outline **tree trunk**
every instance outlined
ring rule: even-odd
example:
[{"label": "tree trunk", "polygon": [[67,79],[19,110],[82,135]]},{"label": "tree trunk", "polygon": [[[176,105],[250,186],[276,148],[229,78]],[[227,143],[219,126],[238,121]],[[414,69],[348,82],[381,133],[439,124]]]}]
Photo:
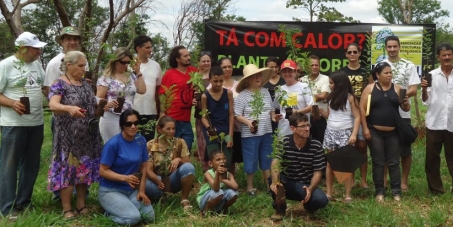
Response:
[{"label": "tree trunk", "polygon": [[70,23],[69,17],[65,9],[61,0],[54,0],[53,2],[58,15],[62,23],[63,27],[71,26],[71,21]]}]

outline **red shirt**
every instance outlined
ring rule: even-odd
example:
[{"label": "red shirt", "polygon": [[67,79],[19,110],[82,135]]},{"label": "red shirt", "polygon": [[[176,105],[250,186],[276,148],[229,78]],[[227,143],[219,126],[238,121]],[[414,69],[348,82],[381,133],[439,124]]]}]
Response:
[{"label": "red shirt", "polygon": [[159,95],[165,92],[163,86],[169,87],[175,83],[174,93],[175,95],[172,103],[169,109],[167,109],[166,114],[171,117],[178,121],[190,121],[191,115],[192,104],[193,96],[193,90],[191,85],[186,83],[190,78],[189,72],[199,71],[198,69],[192,66],[188,66],[185,74],[181,72],[174,68],[167,70],[162,79],[161,86],[159,91]]}]

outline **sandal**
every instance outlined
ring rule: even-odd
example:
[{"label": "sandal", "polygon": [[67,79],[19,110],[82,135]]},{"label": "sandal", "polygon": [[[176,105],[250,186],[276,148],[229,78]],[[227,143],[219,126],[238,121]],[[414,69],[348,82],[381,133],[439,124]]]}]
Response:
[{"label": "sandal", "polygon": [[[85,204],[82,208],[78,209],[76,207],[76,213],[79,215],[84,215],[89,213],[87,212],[89,212],[87,207],[86,206]],[[87,211],[83,212],[82,211],[86,210]]]},{"label": "sandal", "polygon": [[65,210],[67,211],[63,211],[63,219],[66,220],[74,219],[76,216],[74,213],[74,210]]},{"label": "sandal", "polygon": [[[189,200],[185,199],[181,201],[181,205],[182,205],[184,210],[189,210],[193,208],[191,205]],[[186,205],[183,204],[186,203]]]},{"label": "sandal", "polygon": [[346,197],[343,202],[345,203],[349,203],[352,202],[352,198],[350,197]]},{"label": "sandal", "polygon": [[250,196],[255,196],[257,192],[257,190],[256,189],[252,189],[248,191],[247,190],[247,194]]},{"label": "sandal", "polygon": [[326,196],[330,202],[333,202],[337,200],[329,195],[326,195]]}]

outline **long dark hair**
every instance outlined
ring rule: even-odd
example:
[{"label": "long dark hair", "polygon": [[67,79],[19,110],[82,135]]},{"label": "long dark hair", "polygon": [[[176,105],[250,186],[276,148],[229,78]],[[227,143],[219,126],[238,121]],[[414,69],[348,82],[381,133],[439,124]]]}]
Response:
[{"label": "long dark hair", "polygon": [[[330,78],[333,82],[334,84],[334,88],[331,92],[326,99],[326,102],[330,102],[330,108],[334,110],[340,110],[344,111],[346,109],[346,105],[349,95],[354,95],[353,89],[350,81],[348,76],[347,76],[345,72],[338,70],[331,74]],[[354,99],[355,101],[355,96]]]}]

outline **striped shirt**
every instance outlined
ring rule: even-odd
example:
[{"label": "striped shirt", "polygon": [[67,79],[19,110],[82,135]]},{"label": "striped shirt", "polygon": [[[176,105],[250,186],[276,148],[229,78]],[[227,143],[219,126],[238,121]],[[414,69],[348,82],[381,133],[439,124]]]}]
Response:
[{"label": "striped shirt", "polygon": [[[259,116],[258,120],[259,122],[258,127],[258,131],[255,135],[251,133],[249,127],[245,124],[241,124],[240,128],[241,130],[241,137],[243,138],[255,136],[261,136],[268,133],[272,133],[271,118],[270,112],[274,110],[271,105],[272,105],[272,100],[268,90],[264,88],[260,88],[260,90],[263,95],[263,100],[264,104],[263,111]],[[248,119],[253,120],[251,116],[252,110],[250,102],[254,99],[252,97],[254,93],[246,89],[242,90],[234,101],[234,112],[235,116],[242,116]]]},{"label": "striped shirt", "polygon": [[324,151],[322,145],[319,141],[309,138],[307,141],[306,145],[299,150],[295,145],[293,135],[288,135],[284,137],[285,151],[283,155],[283,161],[282,166],[284,170],[283,175],[292,180],[306,184],[310,184],[314,174],[314,171],[321,171],[326,168],[326,163]]}]

